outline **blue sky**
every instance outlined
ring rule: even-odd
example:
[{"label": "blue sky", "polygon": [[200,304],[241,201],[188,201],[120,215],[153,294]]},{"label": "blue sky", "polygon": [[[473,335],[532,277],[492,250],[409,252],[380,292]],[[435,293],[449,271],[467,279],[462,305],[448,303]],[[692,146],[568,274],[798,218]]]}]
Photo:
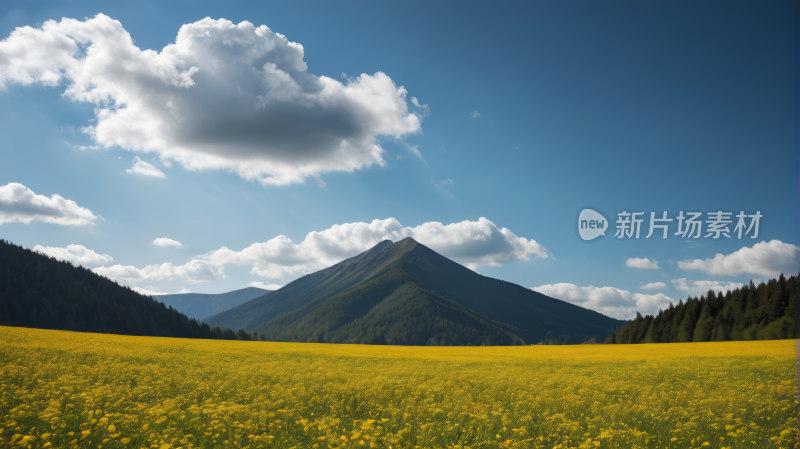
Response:
[{"label": "blue sky", "polygon": [[[651,313],[668,301],[800,269],[798,241],[798,7],[796,2],[528,2],[524,3],[332,2],[239,3],[231,2],[8,2],[0,6],[0,162],[0,237],[84,264],[129,285],[152,292],[224,292],[258,282],[279,285],[365,249],[379,236],[411,236],[483,274],[523,285],[615,316],[629,317],[635,309]],[[674,221],[665,239],[615,239],[613,226],[605,237],[586,243],[577,236],[576,217],[585,206],[603,212],[612,223],[621,211],[663,212],[696,211],[762,212],[758,238],[681,239]],[[269,33],[235,26],[246,54],[270,38],[277,49],[250,63],[223,47],[229,32],[217,19],[269,27]],[[177,40],[179,28],[208,18],[215,20],[191,29],[220,29],[200,46],[161,51]],[[133,40],[128,53],[113,49],[87,64],[86,47],[111,48],[127,32]],[[35,36],[78,40],[89,35],[74,55]],[[50,201],[39,215],[32,214],[29,191]],[[158,237],[179,241],[182,247],[154,245]],[[162,53],[160,63],[141,55],[147,48]],[[54,194],[77,204],[71,209],[53,199]],[[170,106],[175,123],[162,126]],[[80,24],[65,26],[62,17],[76,19]],[[42,30],[48,19],[63,24]],[[95,110],[117,114],[104,120]],[[61,77],[47,80],[44,69]]]}]

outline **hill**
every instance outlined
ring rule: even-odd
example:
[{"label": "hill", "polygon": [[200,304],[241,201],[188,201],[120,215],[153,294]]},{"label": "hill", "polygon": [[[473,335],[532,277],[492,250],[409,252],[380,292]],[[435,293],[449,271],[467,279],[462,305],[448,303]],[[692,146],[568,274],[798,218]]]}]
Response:
[{"label": "hill", "polygon": [[[211,329],[208,325],[189,318],[176,310],[95,273],[81,266],[76,267],[68,262],[59,261],[0,239],[0,325],[146,336],[237,339],[237,335],[229,329]],[[247,339],[246,333],[241,333],[239,338]]]},{"label": "hill", "polygon": [[668,309],[662,310],[655,316],[648,315],[644,317],[640,315],[608,336],[604,343],[658,343],[750,340],[795,339],[795,316],[798,285],[796,276],[792,276],[787,280],[782,273],[778,278],[756,286],[752,283],[724,294],[711,290],[699,298],[688,297],[685,303],[682,299],[677,306],[670,305]]},{"label": "hill", "polygon": [[578,343],[593,338],[601,340],[623,322],[511,283],[483,276],[440,255],[410,238],[398,242],[384,241],[367,251],[326,269],[305,276],[276,291],[206,319],[210,325],[251,329],[267,340],[418,345],[430,344],[451,345],[508,344],[535,343],[547,339],[561,343]]},{"label": "hill", "polygon": [[207,294],[195,293],[160,295],[153,295],[153,298],[175,309],[191,318],[194,318],[201,321],[205,318],[223,312],[241,304],[263,295],[272,291],[254,287],[248,287],[246,288],[219,294]]}]

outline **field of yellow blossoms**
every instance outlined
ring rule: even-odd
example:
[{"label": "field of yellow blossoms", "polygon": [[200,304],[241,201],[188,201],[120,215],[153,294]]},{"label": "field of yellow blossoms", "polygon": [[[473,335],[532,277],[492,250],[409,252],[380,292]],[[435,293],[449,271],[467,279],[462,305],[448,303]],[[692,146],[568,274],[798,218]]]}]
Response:
[{"label": "field of yellow blossoms", "polygon": [[407,347],[220,341],[135,337],[0,327],[0,447],[19,448],[310,448],[515,447],[538,448],[795,448],[796,397],[795,340],[777,341],[638,345],[607,345],[502,347]]}]

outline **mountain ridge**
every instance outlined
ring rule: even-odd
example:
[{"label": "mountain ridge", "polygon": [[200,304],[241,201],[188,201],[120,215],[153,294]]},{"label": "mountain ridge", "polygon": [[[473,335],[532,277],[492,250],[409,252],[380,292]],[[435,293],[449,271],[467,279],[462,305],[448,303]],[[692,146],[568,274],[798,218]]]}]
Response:
[{"label": "mountain ridge", "polygon": [[223,312],[241,304],[273,291],[254,287],[247,287],[245,288],[217,294],[189,293],[184,293],[161,295],[152,295],[153,298],[185,314],[189,317],[202,321],[208,317]]},{"label": "mountain ridge", "polygon": [[623,322],[514,284],[481,275],[441,255],[410,238],[395,242],[383,241],[366,251],[325,269],[306,275],[271,293],[207,318],[208,324],[229,327],[239,327],[257,332],[265,339],[288,341],[319,341],[359,343],[434,344],[508,344],[524,342],[533,343],[547,339],[563,342],[576,343],[593,338],[601,340]]}]

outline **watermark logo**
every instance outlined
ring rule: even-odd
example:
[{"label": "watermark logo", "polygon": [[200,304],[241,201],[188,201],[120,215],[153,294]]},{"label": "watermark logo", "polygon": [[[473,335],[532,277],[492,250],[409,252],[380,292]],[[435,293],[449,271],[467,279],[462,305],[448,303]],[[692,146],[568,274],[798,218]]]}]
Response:
[{"label": "watermark logo", "polygon": [[581,238],[586,241],[592,240],[600,236],[605,236],[605,233],[608,228],[608,220],[601,214],[591,209],[586,208],[581,211],[578,218],[578,231]]},{"label": "watermark logo", "polygon": [[759,210],[747,212],[742,209],[736,216],[733,211],[717,210],[706,213],[704,221],[703,212],[680,210],[677,214],[663,211],[649,213],[623,210],[617,214],[616,222],[611,222],[600,212],[588,207],[579,211],[577,222],[579,239],[590,241],[606,235],[608,228],[616,228],[613,237],[617,239],[666,239],[670,237],[687,240],[705,238],[716,239],[726,239],[759,238],[760,222],[764,216]]},{"label": "watermark logo", "polygon": [[[668,218],[668,211],[662,211],[659,219],[655,212],[650,212],[649,229],[645,239],[660,235],[662,239],[667,239],[670,232],[670,225],[676,221],[677,231],[673,235],[686,239],[698,239],[704,234],[704,238],[718,239],[722,237],[727,238],[732,238],[730,228],[733,223],[733,212],[719,211],[707,212],[707,220],[703,221],[701,212],[687,212],[685,216],[681,210],[675,218]],[[617,215],[615,238],[621,239],[639,239],[643,221],[646,216],[644,212],[628,212],[624,210]],[[753,239],[758,238],[760,220],[763,216],[759,210],[750,215],[741,210],[735,217],[738,221],[732,233],[738,239],[748,235]],[[707,227],[703,233],[704,223]]]}]

